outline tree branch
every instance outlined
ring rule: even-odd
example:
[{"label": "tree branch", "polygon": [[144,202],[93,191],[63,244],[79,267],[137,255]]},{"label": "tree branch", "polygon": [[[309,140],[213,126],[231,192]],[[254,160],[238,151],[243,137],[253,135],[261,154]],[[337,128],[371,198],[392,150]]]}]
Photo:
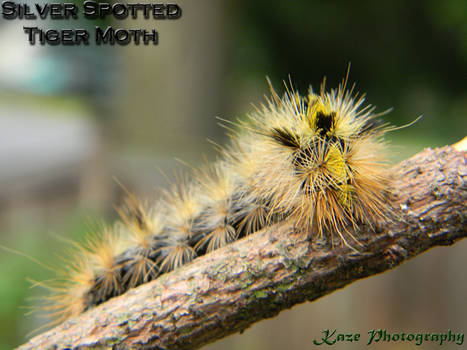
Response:
[{"label": "tree branch", "polygon": [[376,233],[366,226],[356,235],[362,244],[358,252],[346,247],[331,246],[322,242],[311,242],[307,234],[295,232],[290,224],[285,223],[271,227],[240,240],[226,247],[206,255],[185,266],[111,300],[32,339],[19,349],[45,349],[68,348],[90,349],[101,348],[128,349],[132,348],[151,349],[194,349],[236,332],[242,331],[257,321],[277,315],[280,311],[306,301],[312,301],[347,285],[356,280],[386,271],[434,246],[452,244],[466,236],[467,202],[467,179],[466,152],[446,147],[436,150],[428,149],[394,167],[393,194],[391,200],[394,212],[390,221],[378,223],[375,228]]}]

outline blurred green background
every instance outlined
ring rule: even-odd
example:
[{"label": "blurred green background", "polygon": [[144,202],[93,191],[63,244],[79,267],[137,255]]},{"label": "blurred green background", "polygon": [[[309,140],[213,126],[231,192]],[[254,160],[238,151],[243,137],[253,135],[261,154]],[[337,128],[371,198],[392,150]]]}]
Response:
[{"label": "blurred green background", "polygon": [[[159,36],[159,46],[72,47],[30,46],[22,29],[24,20],[0,21],[0,244],[24,253],[49,265],[59,264],[67,246],[65,239],[78,239],[102,221],[111,222],[117,217],[113,206],[120,202],[122,194],[115,177],[142,198],[155,198],[155,187],[165,186],[164,173],[170,176],[173,170],[186,168],[175,157],[195,166],[201,162],[203,153],[213,160],[216,155],[207,139],[220,143],[225,142],[224,130],[217,124],[216,116],[232,120],[252,110],[251,103],[259,104],[268,90],[265,77],[269,76],[277,89],[282,91],[281,81],[291,76],[296,88],[305,93],[311,83],[316,90],[326,74],[328,87],[337,87],[351,61],[350,79],[379,111],[395,108],[385,119],[396,125],[404,125],[423,115],[416,125],[388,134],[396,162],[425,148],[455,143],[466,135],[467,127],[467,4],[465,0],[417,1],[245,1],[177,1],[184,12],[181,19],[174,21],[130,20],[113,22],[114,27],[139,28],[157,28]],[[210,345],[205,349],[312,349],[312,340],[326,329],[361,333],[364,340],[368,330],[383,328],[390,332],[467,332],[467,281],[464,268],[467,262],[467,241],[453,247],[436,249],[393,271],[362,281],[315,302],[295,307],[273,319],[261,322],[244,332]],[[40,307],[41,288],[31,288],[28,279],[43,280],[53,278],[53,273],[24,256],[0,250],[0,349],[10,349],[26,341],[30,332],[46,323],[38,314],[26,315],[29,309]],[[93,27],[93,22],[28,22],[43,27]],[[377,349],[414,349],[415,345],[407,343],[374,345]],[[337,349],[361,349],[365,344],[361,343],[332,346]],[[438,344],[423,344],[422,349],[440,349]],[[449,344],[441,348],[460,348]]]}]

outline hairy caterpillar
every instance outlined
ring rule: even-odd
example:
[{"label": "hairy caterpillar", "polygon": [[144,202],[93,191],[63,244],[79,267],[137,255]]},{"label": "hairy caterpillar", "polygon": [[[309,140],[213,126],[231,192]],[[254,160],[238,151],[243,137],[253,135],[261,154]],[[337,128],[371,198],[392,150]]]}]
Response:
[{"label": "hairy caterpillar", "polygon": [[285,94],[281,97],[271,88],[271,97],[232,130],[230,144],[221,150],[218,162],[195,171],[191,179],[183,177],[176,179],[171,187],[163,192],[160,201],[153,205],[140,202],[131,193],[120,211],[121,220],[113,226],[104,228],[99,234],[89,237],[83,245],[76,244],[73,258],[63,269],[60,278],[49,287],[52,291],[48,308],[56,317],[58,322],[87,310],[134,287],[152,280],[201,256],[272,224],[285,220],[292,220],[296,228],[314,239],[325,239],[332,243],[335,237],[347,246],[349,237],[358,243],[357,239],[348,233],[347,228],[371,223],[385,217],[388,176],[385,165],[383,136],[390,128],[378,119],[372,106],[363,107],[364,97],[346,89],[347,78],[336,88],[327,93],[323,84],[319,94],[310,89],[304,97],[287,85]]}]

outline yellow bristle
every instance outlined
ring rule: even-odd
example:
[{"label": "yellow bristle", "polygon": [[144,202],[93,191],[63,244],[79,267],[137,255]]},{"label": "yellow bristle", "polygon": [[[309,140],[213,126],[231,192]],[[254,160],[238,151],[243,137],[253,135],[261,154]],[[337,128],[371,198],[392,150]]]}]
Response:
[{"label": "yellow bristle", "polygon": [[213,166],[209,166],[196,173],[196,178],[200,187],[201,196],[207,198],[212,202],[220,202],[228,200],[232,194],[234,189],[234,178],[224,162],[216,162]]},{"label": "yellow bristle", "polygon": [[123,282],[124,284],[128,283],[130,289],[131,288],[140,284],[148,282],[152,277],[157,276],[158,272],[158,269],[155,262],[150,259],[142,254],[139,254],[131,259],[131,266],[127,273],[123,277]]},{"label": "yellow bristle", "polygon": [[45,298],[45,302],[41,307],[42,310],[48,313],[50,317],[54,318],[54,321],[44,326],[53,325],[59,323],[68,318],[76,316],[83,312],[87,306],[86,296],[92,287],[94,279],[94,271],[93,266],[87,255],[81,245],[79,248],[68,256],[66,261],[62,267],[56,269],[57,279],[51,281],[39,282],[34,283],[49,290],[51,294]]},{"label": "yellow bristle", "polygon": [[204,168],[195,174],[200,191],[199,199],[205,211],[200,225],[215,226],[218,221],[223,223],[231,213],[232,196],[233,196],[235,188],[235,182],[233,174],[226,166],[224,162],[219,162],[214,164],[214,166]]},{"label": "yellow bristle", "polygon": [[245,235],[248,235],[259,230],[267,225],[268,218],[268,214],[265,206],[260,204],[254,204],[249,207],[249,210],[239,225],[239,231],[245,231]]},{"label": "yellow bristle", "polygon": [[202,208],[199,198],[199,194],[193,183],[184,178],[176,178],[176,183],[171,185],[171,191],[164,191],[164,201],[162,205],[163,207],[167,208],[166,224],[174,229],[178,232],[190,237],[193,233],[192,230],[192,226],[194,218],[199,215]]},{"label": "yellow bristle", "polygon": [[98,294],[102,297],[113,292],[120,293],[122,290],[121,282],[118,277],[118,270],[120,266],[116,262],[116,257],[123,252],[126,247],[124,241],[116,230],[108,227],[104,227],[100,234],[93,234],[88,236],[84,248],[89,257],[94,267],[95,275],[100,277],[97,286]]},{"label": "yellow bristle", "polygon": [[210,232],[197,243],[194,248],[197,250],[206,246],[206,251],[209,252],[220,248],[235,240],[237,234],[235,230],[231,225],[225,224],[226,225],[219,226]]},{"label": "yellow bristle", "polygon": [[168,251],[167,255],[159,260],[160,264],[160,269],[165,272],[170,271],[179,267],[193,260],[196,256],[196,252],[191,246],[186,243],[173,241],[166,249]]},{"label": "yellow bristle", "polygon": [[120,227],[124,234],[129,240],[129,244],[137,246],[147,250],[147,249],[151,249],[151,244],[154,237],[160,235],[164,227],[164,221],[162,217],[163,208],[159,205],[147,210],[149,206],[141,202],[133,195],[129,194],[125,201],[124,206],[118,210],[122,221]]}]

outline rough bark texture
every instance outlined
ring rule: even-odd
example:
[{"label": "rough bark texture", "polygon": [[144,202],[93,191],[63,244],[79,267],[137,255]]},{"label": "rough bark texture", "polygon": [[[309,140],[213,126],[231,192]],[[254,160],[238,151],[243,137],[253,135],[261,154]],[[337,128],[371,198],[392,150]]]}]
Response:
[{"label": "rough bark texture", "polygon": [[450,146],[435,150],[428,149],[395,167],[391,202],[394,208],[391,221],[377,224],[374,232],[367,228],[356,234],[362,244],[357,252],[348,248],[310,241],[306,234],[295,232],[290,224],[285,223],[263,230],[224,248],[199,258],[187,265],[111,300],[32,339],[19,349],[135,349],[194,349],[228,335],[245,329],[259,320],[277,315],[281,311],[296,304],[317,299],[356,280],[388,270],[434,246],[449,245],[466,236],[467,202],[467,152],[457,151]]}]

